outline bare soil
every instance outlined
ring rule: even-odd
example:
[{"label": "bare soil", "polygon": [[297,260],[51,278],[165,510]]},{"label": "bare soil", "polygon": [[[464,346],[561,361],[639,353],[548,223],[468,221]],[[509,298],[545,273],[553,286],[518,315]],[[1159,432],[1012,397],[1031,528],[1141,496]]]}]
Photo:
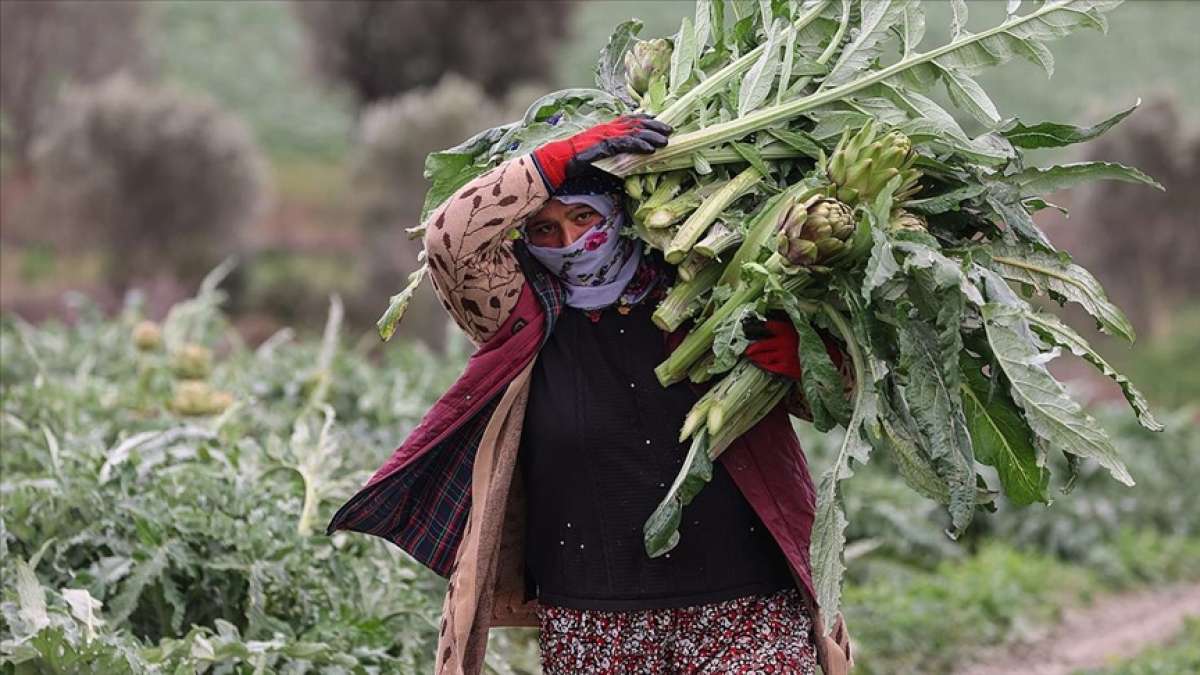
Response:
[{"label": "bare soil", "polygon": [[1035,640],[986,651],[973,663],[958,670],[955,675],[1067,675],[1081,669],[1102,667],[1168,641],[1181,629],[1187,617],[1200,617],[1200,583],[1165,587],[1104,597],[1092,605],[1067,611],[1062,621]]}]

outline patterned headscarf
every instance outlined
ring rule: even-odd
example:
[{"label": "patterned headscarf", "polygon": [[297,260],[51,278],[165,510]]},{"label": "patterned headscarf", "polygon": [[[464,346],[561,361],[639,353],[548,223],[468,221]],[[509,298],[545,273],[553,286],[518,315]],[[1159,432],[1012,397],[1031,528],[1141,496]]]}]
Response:
[{"label": "patterned headscarf", "polygon": [[643,299],[653,286],[654,269],[643,260],[642,248],[635,240],[620,236],[626,217],[616,194],[570,194],[553,197],[565,204],[585,204],[601,215],[602,220],[566,247],[541,247],[525,242],[530,254],[563,282],[567,294],[566,305],[584,310],[597,310],[616,304],[633,305]]}]

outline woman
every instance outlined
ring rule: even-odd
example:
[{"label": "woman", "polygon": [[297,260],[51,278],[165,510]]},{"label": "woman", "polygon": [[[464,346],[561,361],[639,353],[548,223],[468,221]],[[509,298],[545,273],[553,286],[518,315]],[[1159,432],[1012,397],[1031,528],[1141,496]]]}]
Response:
[{"label": "woman", "polygon": [[[659,559],[648,559],[642,547],[640,526],[680,467],[685,449],[675,440],[682,417],[701,393],[687,384],[659,387],[652,370],[681,335],[665,336],[649,320],[655,300],[670,282],[670,270],[633,240],[618,236],[624,219],[614,179],[590,167],[590,162],[624,152],[648,153],[665,144],[671,129],[646,117],[621,117],[502,164],[465,185],[430,216],[425,240],[434,287],[443,305],[478,346],[464,373],[393,456],[335,516],[328,530],[347,529],[382,535],[449,580],[439,637],[437,673],[479,673],[489,626],[538,625],[545,673],[813,672],[817,660],[826,673],[846,672],[850,646],[839,616],[829,639],[814,601],[807,553],[814,505],[812,481],[783,405],[735,442],[714,466],[713,480],[686,509],[679,547]],[[747,355],[772,371],[798,376],[794,335],[772,321],[768,338],[753,344]]]}]

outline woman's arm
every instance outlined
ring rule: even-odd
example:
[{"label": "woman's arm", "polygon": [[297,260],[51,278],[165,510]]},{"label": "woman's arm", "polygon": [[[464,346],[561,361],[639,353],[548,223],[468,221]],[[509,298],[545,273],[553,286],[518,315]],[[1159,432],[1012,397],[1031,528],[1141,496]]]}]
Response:
[{"label": "woman's arm", "polygon": [[509,316],[516,304],[525,281],[512,248],[511,230],[520,226],[524,219],[541,208],[550,197],[550,193],[533,162],[531,154],[508,161],[469,182],[434,211],[426,224],[425,242],[431,279],[436,293],[443,306],[477,346],[491,338]]}]

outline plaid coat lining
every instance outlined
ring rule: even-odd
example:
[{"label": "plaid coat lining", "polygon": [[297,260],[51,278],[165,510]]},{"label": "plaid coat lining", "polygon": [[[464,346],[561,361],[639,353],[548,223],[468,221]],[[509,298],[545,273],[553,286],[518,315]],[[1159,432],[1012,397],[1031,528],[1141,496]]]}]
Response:
[{"label": "plaid coat lining", "polygon": [[[471,484],[474,460],[484,431],[503,393],[503,389],[470,418],[437,445],[420,451],[420,457],[390,476],[361,490],[339,509],[327,528],[327,534],[342,529],[375,535],[390,541],[441,576],[449,578],[458,547],[462,540],[471,503]],[[545,330],[542,339],[544,345],[565,302],[565,294],[557,280],[529,256],[519,240],[513,246],[524,273],[545,313]]]}]

